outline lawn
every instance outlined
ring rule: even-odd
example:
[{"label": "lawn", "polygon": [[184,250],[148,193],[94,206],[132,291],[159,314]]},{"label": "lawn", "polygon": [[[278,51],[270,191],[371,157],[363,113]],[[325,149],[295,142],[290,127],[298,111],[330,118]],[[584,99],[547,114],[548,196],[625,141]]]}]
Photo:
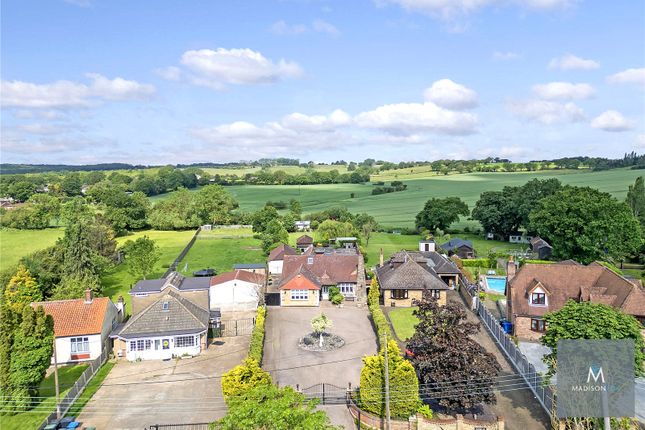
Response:
[{"label": "lawn", "polygon": [[[48,415],[55,410],[55,396],[54,375],[53,373],[41,382],[37,396],[43,397],[42,401],[29,411],[10,416],[2,416],[1,421],[3,430],[36,429]],[[61,399],[70,388],[87,367],[87,365],[77,365],[60,367],[58,373],[61,390]]]},{"label": "lawn", "polygon": [[8,268],[18,263],[21,258],[34,252],[48,247],[55,244],[58,238],[63,236],[64,230],[60,228],[51,228],[39,230],[28,230],[6,229],[0,229],[0,271]]},{"label": "lawn", "polygon": [[417,307],[411,307],[409,308],[400,308],[391,310],[388,315],[394,329],[396,335],[401,341],[405,341],[413,335],[415,331],[414,327],[418,322],[417,317],[413,315],[413,311],[417,309]]},{"label": "lawn", "polygon": [[[148,278],[157,278],[162,275],[187,244],[194,233],[194,230],[178,231],[164,231],[146,230],[137,232],[128,236],[117,238],[118,244],[121,245],[128,240],[134,240],[145,235],[154,240],[159,247],[160,251],[160,258]],[[129,290],[139,279],[128,272],[125,264],[121,264],[116,266],[102,276],[103,292],[105,296],[111,297],[113,301],[117,300],[119,296],[123,296],[126,302],[126,307],[129,311],[130,303]]]},{"label": "lawn", "polygon": [[231,270],[234,264],[243,263],[266,263],[266,258],[262,251],[260,241],[253,238],[251,229],[218,229],[208,232],[202,232],[189,252],[177,268],[180,272],[191,277],[193,271],[208,268],[214,268],[219,273]]},{"label": "lawn", "polygon": [[66,415],[76,417],[80,414],[85,406],[100,387],[104,380],[116,363],[108,360],[98,371],[87,385],[84,390],[71,407]]}]

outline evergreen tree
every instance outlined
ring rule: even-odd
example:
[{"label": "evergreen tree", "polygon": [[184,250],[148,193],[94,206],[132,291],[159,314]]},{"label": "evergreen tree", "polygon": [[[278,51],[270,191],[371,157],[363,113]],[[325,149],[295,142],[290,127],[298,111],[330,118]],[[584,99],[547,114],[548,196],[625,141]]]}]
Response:
[{"label": "evergreen tree", "polygon": [[69,224],[66,228],[62,241],[64,248],[64,253],[63,274],[67,277],[81,278],[89,275],[93,275],[97,273],[97,268],[94,256],[95,253],[90,242],[89,230],[89,222],[79,220]]},{"label": "evergreen tree", "polygon": [[[0,308],[0,394],[4,399],[8,399],[11,395],[12,389],[10,378],[11,356],[14,338],[14,333],[19,323],[19,315],[12,311],[5,303]],[[9,403],[5,403],[4,410],[10,410]]]},{"label": "evergreen tree", "polygon": [[635,217],[639,220],[641,227],[645,227],[645,184],[642,176],[639,176],[635,181],[634,185],[630,185],[627,195],[626,201],[631,210]]},{"label": "evergreen tree", "polygon": [[4,299],[6,304],[13,313],[20,313],[26,304],[33,302],[42,300],[42,293],[38,284],[24,265],[19,265],[18,269],[7,285],[4,292]]}]

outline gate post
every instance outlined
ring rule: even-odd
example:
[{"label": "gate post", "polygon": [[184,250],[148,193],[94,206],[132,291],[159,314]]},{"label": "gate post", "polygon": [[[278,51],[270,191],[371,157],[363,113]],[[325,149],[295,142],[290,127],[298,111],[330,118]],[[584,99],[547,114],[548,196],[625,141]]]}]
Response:
[{"label": "gate post", "polygon": [[238,334],[238,322],[239,321],[235,320],[235,336],[239,335]]},{"label": "gate post", "polygon": [[323,382],[322,387],[322,404],[325,405],[325,385]]}]

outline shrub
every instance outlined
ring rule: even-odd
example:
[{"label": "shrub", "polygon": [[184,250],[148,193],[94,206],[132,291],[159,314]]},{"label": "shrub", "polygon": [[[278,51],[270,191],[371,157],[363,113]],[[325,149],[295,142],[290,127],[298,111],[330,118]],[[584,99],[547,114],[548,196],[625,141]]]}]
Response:
[{"label": "shrub", "polygon": [[222,375],[222,390],[225,400],[228,402],[231,397],[239,396],[256,387],[263,386],[270,386],[272,382],[269,374],[261,368],[258,362],[252,358],[246,358],[243,363],[237,366]]},{"label": "shrub", "polygon": [[252,332],[250,343],[249,353],[248,356],[253,359],[260,363],[262,362],[263,354],[263,348],[265,333],[265,329],[266,307],[262,306],[257,309],[255,325]]},{"label": "shrub", "polygon": [[462,265],[465,267],[479,267],[492,268],[496,268],[498,262],[494,259],[484,258],[478,258],[476,259],[468,259],[462,260]]},{"label": "shrub", "polygon": [[431,419],[433,418],[433,412],[430,407],[427,404],[423,404],[418,408],[416,412],[420,415],[424,417],[424,418]]},{"label": "shrub", "polygon": [[[392,416],[406,418],[415,413],[421,405],[418,390],[418,381],[414,367],[409,361],[403,358],[395,340],[390,340],[387,345],[388,349],[389,382],[390,386],[390,411]],[[360,402],[363,409],[380,416],[384,416],[384,375],[385,351],[383,347],[378,355],[364,357],[360,381]]]},{"label": "shrub", "polygon": [[368,296],[368,306],[372,320],[376,329],[376,332],[379,344],[381,344],[385,335],[389,339],[395,339],[394,335],[385,315],[380,307],[379,302],[380,293],[377,278],[373,278]]},{"label": "shrub", "polygon": [[336,286],[330,286],[329,289],[329,296],[330,298],[336,295],[341,294],[340,292],[340,288]]},{"label": "shrub", "polygon": [[341,293],[337,294],[332,296],[330,296],[331,303],[335,305],[339,305],[344,301],[344,297]]}]

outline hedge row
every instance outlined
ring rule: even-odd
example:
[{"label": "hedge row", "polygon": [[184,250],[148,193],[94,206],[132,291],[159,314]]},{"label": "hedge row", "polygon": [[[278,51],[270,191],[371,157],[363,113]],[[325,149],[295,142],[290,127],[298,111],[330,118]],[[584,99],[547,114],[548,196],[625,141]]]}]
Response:
[{"label": "hedge row", "polygon": [[462,263],[464,267],[483,267],[492,269],[496,268],[497,264],[496,260],[492,259],[484,258],[478,258],[476,259],[462,259]]},{"label": "hedge row", "polygon": [[248,357],[253,359],[260,363],[262,362],[263,354],[263,347],[265,335],[265,327],[266,307],[262,306],[257,309],[255,325],[252,332]]},{"label": "hedge row", "polygon": [[380,295],[378,282],[375,276],[371,282],[370,290],[368,296],[368,305],[372,320],[376,329],[379,346],[380,344],[381,346],[385,335],[389,339],[396,339],[389,324],[385,315],[379,305],[379,295]]}]

